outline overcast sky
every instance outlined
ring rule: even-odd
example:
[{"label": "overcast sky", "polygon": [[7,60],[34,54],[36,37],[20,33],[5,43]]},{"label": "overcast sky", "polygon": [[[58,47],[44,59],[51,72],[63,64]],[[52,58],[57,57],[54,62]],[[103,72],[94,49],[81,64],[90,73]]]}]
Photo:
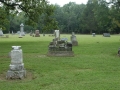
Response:
[{"label": "overcast sky", "polygon": [[88,0],[47,0],[52,4],[57,4],[61,6],[65,5],[63,4],[68,4],[70,2],[76,2],[76,4],[83,4],[81,3],[86,4]]}]

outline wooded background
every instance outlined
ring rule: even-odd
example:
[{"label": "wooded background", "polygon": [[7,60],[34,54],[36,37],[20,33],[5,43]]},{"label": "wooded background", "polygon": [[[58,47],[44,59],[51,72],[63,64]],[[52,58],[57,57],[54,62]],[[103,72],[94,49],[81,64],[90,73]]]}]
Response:
[{"label": "wooded background", "polygon": [[25,26],[25,32],[29,33],[31,30],[33,31],[37,29],[40,30],[40,33],[53,33],[53,30],[58,29],[62,32],[60,33],[69,33],[73,32],[81,34],[88,34],[95,33],[99,34],[106,33],[116,34],[120,33],[120,0],[95,0],[88,0],[87,4],[77,4],[74,2],[70,2],[67,4],[66,4],[63,6],[48,4],[50,3],[46,0],[26,0],[28,1],[20,0],[0,0],[0,28],[2,28],[3,32],[6,33],[12,33],[12,30],[15,34],[18,31],[20,31],[20,25],[22,22]]}]

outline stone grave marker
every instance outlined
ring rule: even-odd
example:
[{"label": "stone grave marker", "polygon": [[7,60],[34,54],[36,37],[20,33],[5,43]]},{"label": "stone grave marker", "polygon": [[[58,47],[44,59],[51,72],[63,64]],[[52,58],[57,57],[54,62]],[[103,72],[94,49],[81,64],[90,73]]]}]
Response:
[{"label": "stone grave marker", "polygon": [[77,40],[74,32],[72,32],[71,41],[73,46],[78,46],[78,41]]},{"label": "stone grave marker", "polygon": [[20,30],[21,36],[25,36],[24,27],[23,23],[21,23],[20,28]]},{"label": "stone grave marker", "polygon": [[103,33],[103,36],[106,37],[110,37],[110,33]]},{"label": "stone grave marker", "polygon": [[23,57],[22,50],[21,48],[20,50],[21,46],[12,46],[12,49],[10,53],[11,60],[11,64],[9,66],[9,70],[8,70],[6,75],[6,79],[22,79],[26,77],[26,70],[24,68]]},{"label": "stone grave marker", "polygon": [[67,39],[65,38],[61,38],[60,40],[60,35],[59,30],[55,30],[54,35],[55,33],[55,37],[51,43],[50,41],[49,47],[48,45],[49,49],[47,55],[50,56],[66,56],[71,57],[69,56],[74,56],[74,52],[72,50],[72,43],[67,41]]},{"label": "stone grave marker", "polygon": [[92,33],[92,35],[94,38],[96,34],[94,33]]},{"label": "stone grave marker", "polygon": [[54,34],[56,39],[60,40],[60,34],[59,30],[55,30]]},{"label": "stone grave marker", "polygon": [[36,30],[35,33],[35,37],[40,37],[39,32],[39,30]]},{"label": "stone grave marker", "polygon": [[0,30],[0,36],[3,36],[3,33],[1,27]]}]

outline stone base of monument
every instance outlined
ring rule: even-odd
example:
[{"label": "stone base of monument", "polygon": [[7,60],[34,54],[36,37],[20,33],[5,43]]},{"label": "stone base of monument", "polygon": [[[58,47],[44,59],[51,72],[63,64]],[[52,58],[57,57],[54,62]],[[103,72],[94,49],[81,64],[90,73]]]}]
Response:
[{"label": "stone base of monument", "polygon": [[72,43],[71,42],[67,42],[62,40],[59,41],[58,40],[56,45],[55,42],[50,42],[49,46],[49,50],[47,54],[47,56],[68,56],[69,57],[74,56],[74,52],[72,50]]},{"label": "stone base of monument", "polygon": [[6,75],[6,79],[22,79],[26,77],[26,70],[19,70],[21,71],[16,70],[18,71],[8,70]]},{"label": "stone base of monument", "polygon": [[72,46],[78,46],[78,42],[76,41],[72,41]]},{"label": "stone base of monument", "polygon": [[63,56],[73,57],[74,56],[74,52],[72,51],[49,51],[47,54],[47,56],[55,56],[62,57],[60,56],[65,57]]},{"label": "stone base of monument", "polygon": [[35,35],[35,37],[40,37],[40,35]]}]

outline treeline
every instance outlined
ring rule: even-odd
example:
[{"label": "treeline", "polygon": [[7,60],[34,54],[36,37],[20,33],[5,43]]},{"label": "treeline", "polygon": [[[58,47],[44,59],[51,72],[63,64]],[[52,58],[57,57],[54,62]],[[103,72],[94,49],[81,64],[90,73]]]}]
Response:
[{"label": "treeline", "polygon": [[73,2],[71,2],[67,4],[62,7],[61,7],[58,5],[56,5],[56,8],[54,16],[58,22],[58,25],[60,29],[64,33],[71,33],[73,30],[76,33],[86,34],[87,33],[96,33],[100,34],[105,33],[120,33],[120,11],[119,6],[120,6],[117,0],[113,2],[106,2],[106,0],[88,0],[87,5],[81,4],[80,5]]},{"label": "treeline", "polygon": [[[6,29],[4,32],[8,33],[9,31],[12,32],[12,31],[16,33],[16,32],[20,30],[20,24],[23,23],[24,23],[25,27],[25,31],[29,33],[31,30],[33,31],[37,29],[40,30],[41,33],[51,33],[54,31],[52,30],[58,29],[62,32],[60,33],[69,33],[73,32],[83,34],[98,33],[96,34],[109,33],[107,32],[111,33],[116,34],[120,33],[120,12],[119,8],[120,6],[118,1],[116,0],[110,0],[113,2],[108,2],[105,0],[88,0],[87,4],[77,4],[74,2],[70,2],[62,7],[58,5],[54,5],[55,9],[54,8],[54,12],[50,11],[48,7],[46,14],[45,13],[38,17],[38,21],[37,24],[31,25],[25,22],[29,19],[24,16],[24,12],[14,15],[10,14],[8,16],[6,12],[3,17],[1,17],[7,19],[3,22],[1,23]],[[0,12],[4,11],[4,9],[0,10]],[[2,20],[1,18],[0,20]]]}]

